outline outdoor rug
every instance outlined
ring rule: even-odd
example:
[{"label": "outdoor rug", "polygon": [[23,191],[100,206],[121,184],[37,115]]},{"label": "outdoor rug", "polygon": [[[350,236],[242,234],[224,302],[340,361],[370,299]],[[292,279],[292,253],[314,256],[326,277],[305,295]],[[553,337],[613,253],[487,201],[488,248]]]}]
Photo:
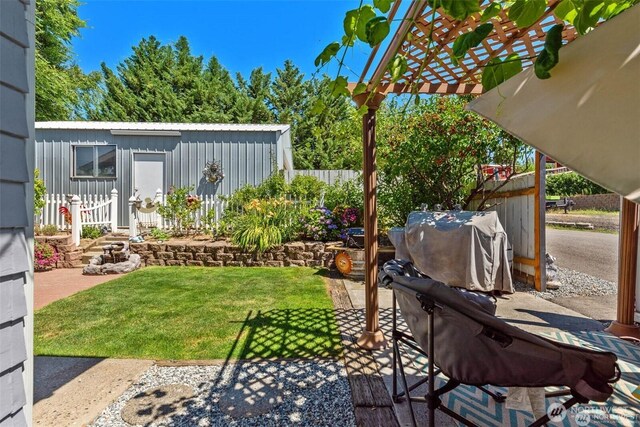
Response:
[{"label": "outdoor rug", "polygon": [[[618,355],[618,363],[622,373],[621,379],[616,384],[613,396],[605,403],[591,403],[584,405],[577,405],[564,413],[561,421],[548,423],[552,426],[628,426],[640,425],[640,398],[633,396],[633,392],[640,386],[640,347],[603,332],[560,332],[543,334],[556,341],[603,351],[610,351]],[[475,387],[460,386],[442,397],[443,403],[472,422],[485,427],[526,426],[535,420],[529,412],[506,409],[505,403],[497,404],[492,398]],[[421,356],[415,359],[414,368],[421,370],[426,376],[425,358]],[[554,402],[563,402],[567,397],[547,400],[547,407]],[[508,389],[491,387],[491,391],[497,391],[506,395]],[[436,388],[445,384],[445,377],[439,376]],[[418,405],[418,410],[425,411],[423,405]],[[454,421],[449,425],[457,425]]]}]

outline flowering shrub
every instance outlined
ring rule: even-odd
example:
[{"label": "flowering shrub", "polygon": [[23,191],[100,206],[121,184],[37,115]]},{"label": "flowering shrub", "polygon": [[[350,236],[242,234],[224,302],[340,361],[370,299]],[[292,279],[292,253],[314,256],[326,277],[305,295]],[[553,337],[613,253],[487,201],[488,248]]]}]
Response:
[{"label": "flowering shrub", "polygon": [[56,264],[60,257],[57,251],[50,244],[43,242],[37,242],[36,240],[34,248],[34,269],[40,271],[45,270],[50,268]]},{"label": "flowering shrub", "polygon": [[342,232],[342,226],[341,222],[336,220],[333,213],[325,207],[311,208],[301,219],[302,231],[305,238],[320,241],[326,241],[338,238]]},{"label": "flowering shrub", "polygon": [[294,238],[297,233],[297,225],[295,220],[299,215],[299,207],[282,197],[275,199],[254,199],[245,205],[243,214],[233,219],[232,228],[232,242],[248,251],[261,253],[271,248]]},{"label": "flowering shrub", "polygon": [[171,187],[167,195],[166,203],[158,207],[158,213],[164,218],[172,222],[175,234],[182,234],[190,229],[193,225],[195,221],[195,213],[201,206],[202,201],[198,196],[189,194],[193,187],[185,187],[177,188]]}]

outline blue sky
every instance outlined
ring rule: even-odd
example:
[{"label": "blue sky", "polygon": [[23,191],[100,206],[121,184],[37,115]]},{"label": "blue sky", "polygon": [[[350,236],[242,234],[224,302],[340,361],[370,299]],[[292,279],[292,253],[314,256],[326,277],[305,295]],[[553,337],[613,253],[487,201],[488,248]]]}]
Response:
[{"label": "blue sky", "polygon": [[[315,71],[314,60],[328,42],[338,41],[342,34],[342,21],[346,11],[357,7],[359,0],[280,0],[276,1],[220,0],[179,0],[167,1],[135,0],[84,0],[84,4],[79,9],[79,16],[87,22],[88,27],[82,30],[80,38],[73,41],[78,64],[87,72],[99,69],[102,61],[112,68],[132,53],[131,47],[137,44],[141,38],[154,35],[164,43],[173,42],[181,35],[188,36],[193,54],[204,55],[207,60],[213,54],[233,74],[240,72],[247,77],[253,68],[261,66],[268,71],[273,71],[282,65],[285,59],[291,59],[308,76]],[[369,54],[369,47],[361,46],[348,53],[347,62],[352,70],[359,74]],[[344,71],[351,81],[357,79],[355,74]],[[335,68],[328,70],[335,74]]]}]

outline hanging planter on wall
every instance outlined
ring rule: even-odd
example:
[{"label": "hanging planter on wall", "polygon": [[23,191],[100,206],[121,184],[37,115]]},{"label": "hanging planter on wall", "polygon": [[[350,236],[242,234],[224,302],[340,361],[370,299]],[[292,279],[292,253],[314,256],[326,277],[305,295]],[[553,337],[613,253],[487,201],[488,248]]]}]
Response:
[{"label": "hanging planter on wall", "polygon": [[213,161],[211,162],[207,162],[203,171],[204,176],[207,181],[214,184],[222,180],[225,176],[223,172],[222,167],[219,161]]}]

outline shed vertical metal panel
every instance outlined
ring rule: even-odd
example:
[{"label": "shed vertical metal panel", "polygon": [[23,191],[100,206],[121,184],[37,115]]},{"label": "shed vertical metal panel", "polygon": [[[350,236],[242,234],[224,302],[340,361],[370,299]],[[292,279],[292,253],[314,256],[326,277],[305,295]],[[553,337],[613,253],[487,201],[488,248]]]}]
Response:
[{"label": "shed vertical metal panel", "polygon": [[[109,129],[60,129],[38,128],[36,132],[36,162],[49,194],[89,194],[108,195],[114,187],[118,190],[120,203],[119,210],[120,226],[128,225],[128,200],[133,194],[134,189],[133,158],[135,153],[166,153],[166,185],[178,187],[191,186],[196,195],[228,195],[245,185],[258,185],[277,168],[279,151],[283,166],[289,164],[284,160],[289,154],[282,152],[289,142],[282,140],[283,132],[271,130],[180,130],[181,136],[133,135],[113,135]],[[116,178],[73,178],[73,145],[99,145],[116,144]],[[221,162],[225,178],[215,185],[204,180],[202,171],[206,163],[214,160]]]},{"label": "shed vertical metal panel", "polygon": [[1,0],[0,5],[0,145],[0,280],[0,425],[24,426],[30,425],[32,400],[33,364],[32,348],[33,330],[32,307],[33,303],[33,185],[31,178],[33,174],[34,96],[34,24],[35,19],[34,2],[15,0]]}]

